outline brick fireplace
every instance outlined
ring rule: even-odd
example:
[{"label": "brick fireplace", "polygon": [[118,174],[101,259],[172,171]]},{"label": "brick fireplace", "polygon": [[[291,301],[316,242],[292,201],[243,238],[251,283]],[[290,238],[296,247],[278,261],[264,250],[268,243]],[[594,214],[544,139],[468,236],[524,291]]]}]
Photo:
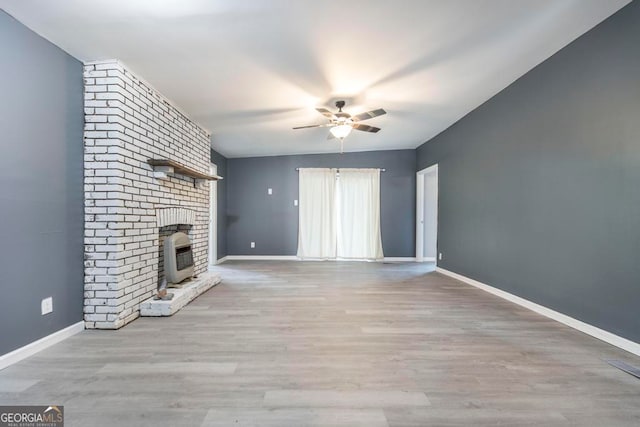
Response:
[{"label": "brick fireplace", "polygon": [[84,261],[85,266],[84,316],[86,328],[118,329],[140,315],[140,303],[154,294],[159,281],[159,231],[161,227],[174,226],[178,229],[187,229],[192,244],[196,275],[207,271],[208,258],[209,184],[179,173],[167,174],[155,172],[148,159],[170,159],[201,173],[208,173],[210,164],[210,134],[192,121],[149,85],[134,75],[119,62],[113,60],[86,63],[84,67],[85,97],[84,165],[85,219]]}]

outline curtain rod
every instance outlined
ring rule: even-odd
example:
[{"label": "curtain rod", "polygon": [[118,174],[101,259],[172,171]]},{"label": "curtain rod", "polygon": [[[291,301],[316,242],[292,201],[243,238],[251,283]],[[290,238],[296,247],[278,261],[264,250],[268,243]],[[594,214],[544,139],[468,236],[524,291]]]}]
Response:
[{"label": "curtain rod", "polygon": [[[377,168],[380,169],[381,172],[386,172],[386,169],[384,168]],[[298,171],[301,169],[299,168],[295,168],[296,171]],[[339,171],[341,169],[339,168],[335,168]]]}]

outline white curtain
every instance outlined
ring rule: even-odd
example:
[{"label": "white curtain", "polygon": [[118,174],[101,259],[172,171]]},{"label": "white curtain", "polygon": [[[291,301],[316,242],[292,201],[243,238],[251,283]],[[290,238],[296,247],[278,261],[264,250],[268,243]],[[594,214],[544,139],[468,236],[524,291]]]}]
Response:
[{"label": "white curtain", "polygon": [[335,206],[336,200],[336,169],[300,168],[299,173],[299,212],[298,257],[305,258],[336,258],[336,210]]},{"label": "white curtain", "polygon": [[383,254],[380,227],[380,169],[348,169],[340,168],[338,188],[338,223],[337,254],[338,258],[383,259]]}]

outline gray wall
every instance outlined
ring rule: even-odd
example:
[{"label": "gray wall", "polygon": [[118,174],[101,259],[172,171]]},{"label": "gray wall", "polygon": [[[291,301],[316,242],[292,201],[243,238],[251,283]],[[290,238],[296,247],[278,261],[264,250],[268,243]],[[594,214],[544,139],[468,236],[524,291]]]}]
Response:
[{"label": "gray wall", "polygon": [[[298,167],[374,167],[387,168],[381,175],[381,227],[384,255],[388,257],[413,257],[415,253],[415,150],[395,150],[338,154],[301,155],[229,159],[227,171],[228,179],[227,207],[228,219],[227,249],[229,255],[295,255],[297,251],[298,209],[292,204],[298,197]],[[256,241],[256,249],[250,249],[250,241]],[[273,188],[273,195],[267,195],[267,188]]]},{"label": "gray wall", "polygon": [[444,255],[442,267],[515,294],[640,343],[640,318],[638,306],[640,299],[640,47],[640,2],[633,2],[536,68],[447,130],[418,149],[418,170],[439,163],[439,249]]},{"label": "gray wall", "polygon": [[[0,253],[0,270],[3,275],[0,288],[0,355],[82,320],[83,288],[83,125],[82,64],[58,48],[29,30],[0,10],[0,137],[2,151],[0,157],[0,239],[2,246]],[[53,296],[53,313],[41,317],[40,310],[41,299]]]},{"label": "gray wall", "polygon": [[217,194],[217,258],[220,259],[227,255],[227,191],[226,191],[228,179],[227,174],[227,159],[213,149],[211,151],[211,162],[217,165],[217,174],[225,179],[218,181]]}]

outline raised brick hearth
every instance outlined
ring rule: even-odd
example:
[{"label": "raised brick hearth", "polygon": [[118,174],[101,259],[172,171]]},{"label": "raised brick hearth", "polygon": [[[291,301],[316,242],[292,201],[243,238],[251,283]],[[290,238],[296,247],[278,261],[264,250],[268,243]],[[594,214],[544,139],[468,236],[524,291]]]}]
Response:
[{"label": "raised brick hearth", "polygon": [[159,227],[184,223],[190,224],[189,233],[192,243],[196,275],[206,271],[208,255],[209,183],[194,184],[193,178],[177,174],[170,175],[165,179],[154,178],[153,169],[146,161],[151,158],[171,159],[202,173],[208,173],[210,164],[210,134],[190,120],[152,87],[135,76],[118,61],[88,62],[84,68],[85,90],[85,129],[84,136],[85,158],[85,323],[87,328],[114,329],[121,327],[139,316],[141,302],[153,295],[158,285],[158,267]]}]

